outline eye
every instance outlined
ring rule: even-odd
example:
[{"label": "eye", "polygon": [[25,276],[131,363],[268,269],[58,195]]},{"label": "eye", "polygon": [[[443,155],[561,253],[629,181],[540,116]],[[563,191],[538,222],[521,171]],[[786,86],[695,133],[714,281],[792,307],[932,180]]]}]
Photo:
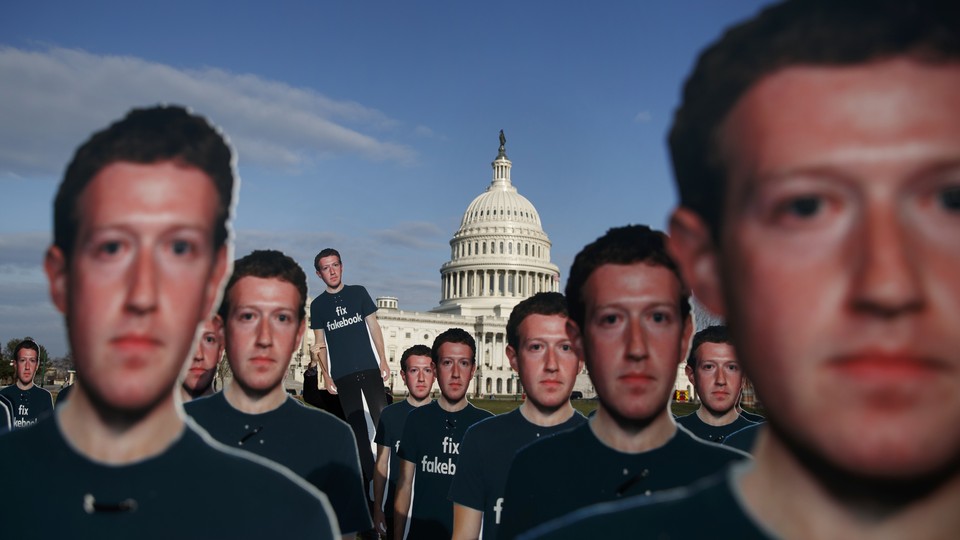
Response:
[{"label": "eye", "polygon": [[250,321],[254,319],[254,314],[251,312],[242,312],[238,315],[238,319],[242,321]]},{"label": "eye", "polygon": [[216,338],[212,335],[208,334],[204,336],[204,341],[209,344],[213,344],[216,342]]},{"label": "eye", "polygon": [[543,349],[543,346],[539,343],[533,343],[528,346],[528,350],[533,351],[539,351]]},{"label": "eye", "polygon": [[287,314],[279,314],[277,319],[281,322],[288,322],[292,320],[291,316]]},{"label": "eye", "polygon": [[621,318],[620,314],[616,313],[607,313],[605,314],[601,314],[598,318],[598,324],[601,326],[611,326],[615,325],[620,322]]},{"label": "eye", "polygon": [[561,350],[565,352],[571,351],[572,350],[572,346],[569,344],[565,344],[561,345]]},{"label": "eye", "polygon": [[960,186],[954,186],[946,189],[939,193],[939,200],[944,209],[950,212],[960,212]]},{"label": "eye", "polygon": [[671,320],[669,313],[661,311],[656,311],[651,314],[651,320],[656,323],[660,324],[667,323]]},{"label": "eye", "polygon": [[116,255],[121,251],[122,243],[116,240],[107,240],[98,244],[95,249],[97,255],[108,257]]},{"label": "eye", "polygon": [[193,245],[191,242],[184,240],[172,240],[170,247],[172,252],[176,255],[187,255],[193,253],[195,250]]},{"label": "eye", "polygon": [[820,212],[823,202],[821,198],[814,196],[803,196],[796,197],[782,203],[778,207],[778,214],[800,218],[809,218],[814,216]]}]

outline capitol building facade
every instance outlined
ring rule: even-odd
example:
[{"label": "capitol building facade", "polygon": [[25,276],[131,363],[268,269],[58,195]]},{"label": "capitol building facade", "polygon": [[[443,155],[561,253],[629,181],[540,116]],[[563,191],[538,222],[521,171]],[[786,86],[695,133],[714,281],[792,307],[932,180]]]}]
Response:
[{"label": "capitol building facade", "polygon": [[[406,394],[406,389],[401,378],[399,360],[404,350],[416,344],[431,346],[436,336],[451,327],[459,327],[470,333],[477,342],[477,371],[469,386],[469,396],[513,397],[523,393],[517,375],[511,368],[506,353],[506,324],[513,307],[537,292],[559,292],[560,270],[550,259],[551,242],[542,227],[539,215],[532,203],[518,192],[511,179],[512,163],[505,153],[505,141],[501,133],[501,143],[497,157],[492,163],[493,177],[487,188],[468,205],[458,229],[451,240],[450,260],[440,267],[441,299],[439,305],[426,312],[402,310],[397,297],[377,297],[377,317],[383,332],[385,351],[391,370],[391,377],[386,383],[396,394]],[[290,377],[302,383],[302,367],[309,358],[309,348],[314,341],[313,332],[308,330],[290,369]],[[575,388],[590,398],[595,392],[585,370],[579,375]]]}]

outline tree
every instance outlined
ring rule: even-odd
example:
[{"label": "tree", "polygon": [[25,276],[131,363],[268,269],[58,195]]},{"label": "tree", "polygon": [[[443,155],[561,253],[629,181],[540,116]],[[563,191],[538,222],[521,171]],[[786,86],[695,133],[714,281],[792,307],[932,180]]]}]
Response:
[{"label": "tree", "polygon": [[7,355],[5,350],[0,350],[0,385],[6,385],[11,383],[15,373],[11,358]]}]

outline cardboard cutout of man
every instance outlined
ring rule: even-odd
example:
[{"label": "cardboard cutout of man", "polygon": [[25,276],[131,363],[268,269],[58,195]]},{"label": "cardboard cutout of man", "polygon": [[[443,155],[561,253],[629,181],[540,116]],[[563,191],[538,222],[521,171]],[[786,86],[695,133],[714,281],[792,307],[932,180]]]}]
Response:
[{"label": "cardboard cutout of man", "polygon": [[293,353],[301,342],[305,328],[306,276],[302,269],[292,258],[274,250],[257,250],[237,260],[219,310],[219,316],[224,322],[221,332],[233,378],[222,392],[187,404],[184,410],[217,440],[225,445],[248,451],[283,465],[326,494],[336,515],[344,540],[353,540],[356,533],[372,529],[363,489],[358,457],[351,430],[344,422],[325,412],[304,405],[287,393],[283,384]]},{"label": "cardboard cutout of man", "polygon": [[[739,358],[765,407],[767,422],[755,441],[753,466],[734,469],[676,499],[653,505],[629,503],[572,517],[577,523],[558,523],[559,539],[634,530],[639,522],[650,538],[692,538],[719,532],[734,538],[953,538],[960,527],[960,406],[960,161],[960,12],[955,1],[789,1],[767,8],[755,18],[734,27],[703,53],[687,83],[670,137],[681,203],[671,217],[671,246],[700,301],[728,320]],[[698,508],[697,520],[684,519]]]},{"label": "cardboard cutout of man", "polygon": [[[18,488],[0,490],[0,508],[17,508],[17,519],[4,522],[3,535],[14,539],[47,536],[41,524],[53,514],[59,527],[83,538],[128,538],[133,534],[155,537],[268,537],[276,534],[280,523],[290,535],[334,538],[336,523],[324,495],[292,474],[264,460],[223,447],[185,421],[178,397],[178,380],[196,339],[199,324],[211,315],[230,265],[229,221],[235,189],[232,153],[221,135],[203,119],[175,106],[132,110],[124,119],[95,134],[75,152],[54,202],[54,242],[43,261],[54,305],[65,317],[78,380],[68,401],[36,425],[0,436],[0,461],[17,464],[5,470],[4,483]],[[271,519],[236,519],[248,515],[269,515]]]}]

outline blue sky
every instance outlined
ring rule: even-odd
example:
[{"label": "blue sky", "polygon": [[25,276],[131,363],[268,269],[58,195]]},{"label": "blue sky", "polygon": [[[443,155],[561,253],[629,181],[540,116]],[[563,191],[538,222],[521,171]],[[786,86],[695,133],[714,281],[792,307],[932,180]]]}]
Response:
[{"label": "blue sky", "polygon": [[186,104],[222,127],[236,147],[242,184],[236,219],[238,256],[258,248],[279,248],[296,258],[310,274],[311,296],[322,289],[312,270],[312,257],[321,247],[338,247],[344,255],[345,282],[365,284],[373,296],[398,296],[402,309],[427,310],[440,301],[439,268],[450,256],[449,243],[469,202],[489,185],[500,129],[505,130],[514,186],[538,208],[563,283],[575,252],[612,226],[641,222],[662,228],[675,199],[664,138],[684,80],[701,48],[718,37],[725,27],[756,12],[767,0],[667,0],[642,2],[504,1],[471,2],[417,1],[230,3],[169,1],[149,8],[128,2],[17,2],[6,6],[0,22],[0,177],[4,203],[0,218],[0,341],[32,334],[56,357],[67,352],[64,326],[50,303],[40,264],[50,238],[52,198],[60,175],[79,142],[132,107],[164,102]]}]

